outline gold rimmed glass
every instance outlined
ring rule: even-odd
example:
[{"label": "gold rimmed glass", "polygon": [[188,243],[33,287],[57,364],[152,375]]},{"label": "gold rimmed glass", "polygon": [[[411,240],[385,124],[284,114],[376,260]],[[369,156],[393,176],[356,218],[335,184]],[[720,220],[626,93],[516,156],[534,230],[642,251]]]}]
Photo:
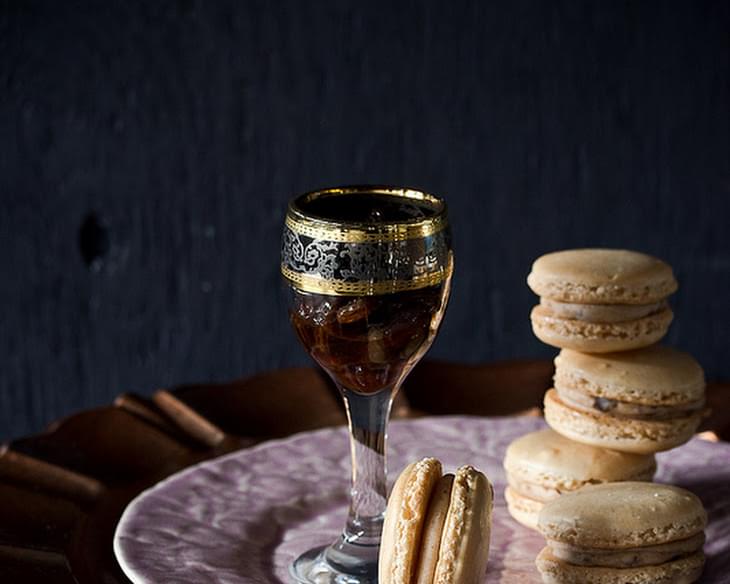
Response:
[{"label": "gold rimmed glass", "polygon": [[298,582],[361,584],[377,582],[377,559],[386,499],[386,429],[392,401],[406,376],[432,344],[447,304],[453,267],[453,260],[446,206],[440,198],[414,189],[374,186],[336,188],[308,193],[293,200],[288,207],[283,236],[281,270],[288,288],[290,320],[300,340],[311,356],[331,377],[344,398],[348,416],[352,461],[352,481],[349,513],[343,533],[333,544],[306,552],[293,563],[291,573]]}]

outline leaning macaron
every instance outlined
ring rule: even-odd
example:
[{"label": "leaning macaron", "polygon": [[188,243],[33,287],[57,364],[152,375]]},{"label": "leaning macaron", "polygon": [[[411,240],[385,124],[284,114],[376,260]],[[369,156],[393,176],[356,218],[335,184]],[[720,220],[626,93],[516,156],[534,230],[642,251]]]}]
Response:
[{"label": "leaning macaron", "polygon": [[550,428],[527,434],[515,440],[507,448],[504,463],[508,485],[505,492],[508,510],[514,519],[528,527],[536,529],[538,515],[544,505],[563,494],[575,491],[587,485],[618,481],[651,481],[656,470],[656,461],[653,455],[630,454],[583,444],[567,439]]},{"label": "leaning macaron", "polygon": [[590,486],[563,496],[545,505],[539,516],[538,528],[547,540],[547,545],[537,557],[536,564],[545,584],[605,584],[658,582],[669,584],[688,584],[700,578],[704,563],[703,544],[707,517],[700,500],[690,492],[677,487],[641,482],[624,482]]},{"label": "leaning macaron", "polygon": [[688,441],[696,431],[703,417],[705,401],[705,380],[702,368],[690,355],[667,347],[657,345],[633,351],[605,354],[589,354],[563,349],[555,360],[554,388],[547,392],[544,399],[546,421],[554,430],[570,439],[587,444],[621,451],[646,454],[670,449]]},{"label": "leaning macaron", "polygon": [[589,352],[607,352],[627,350],[647,346],[657,342],[665,335],[674,315],[665,300],[678,288],[670,265],[656,258],[636,251],[608,249],[577,249],[556,252],[545,255],[536,260],[527,279],[528,285],[540,298],[540,304],[534,307],[531,314],[533,330],[538,338],[549,345]]},{"label": "leaning macaron", "polygon": [[476,584],[482,581],[488,559],[493,490],[484,474],[470,466],[460,467],[454,475],[440,476],[440,462],[437,468],[435,459],[425,459],[406,468],[396,482],[387,507],[379,558],[379,583],[384,584]]},{"label": "leaning macaron", "polygon": [[416,572],[423,528],[428,510],[428,504],[436,486],[442,475],[442,467],[440,462],[433,458],[425,458],[419,461],[409,464],[401,473],[395,483],[388,501],[381,540],[379,555],[379,583],[384,584],[410,584]]}]

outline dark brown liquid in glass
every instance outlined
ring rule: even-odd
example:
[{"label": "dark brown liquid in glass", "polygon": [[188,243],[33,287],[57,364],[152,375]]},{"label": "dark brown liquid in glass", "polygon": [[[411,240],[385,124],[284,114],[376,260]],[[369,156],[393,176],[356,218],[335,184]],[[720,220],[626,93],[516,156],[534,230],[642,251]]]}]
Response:
[{"label": "dark brown liquid in glass", "polygon": [[445,283],[417,290],[369,297],[331,296],[295,291],[290,311],[291,322],[298,336],[313,358],[343,386],[359,393],[374,393],[393,386],[400,381],[431,344],[444,306]]},{"label": "dark brown liquid in glass", "polygon": [[[312,357],[341,385],[348,389],[361,393],[374,393],[397,385],[428,348],[433,340],[445,306],[448,284],[441,284],[416,290],[376,296],[332,296],[293,290],[290,305],[290,319],[299,338]],[[339,222],[406,222],[434,216],[436,211],[429,202],[373,193],[357,193],[343,196],[324,196],[305,203],[302,209],[307,215]]]}]

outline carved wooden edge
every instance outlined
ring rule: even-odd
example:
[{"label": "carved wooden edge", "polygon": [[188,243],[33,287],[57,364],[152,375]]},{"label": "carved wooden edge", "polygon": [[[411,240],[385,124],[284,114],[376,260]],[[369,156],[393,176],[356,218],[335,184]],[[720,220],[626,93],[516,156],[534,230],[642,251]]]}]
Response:
[{"label": "carved wooden edge", "polygon": [[198,441],[209,448],[215,448],[221,445],[227,436],[220,428],[166,390],[162,389],[155,392],[152,399],[165,413],[174,424],[187,435]]},{"label": "carved wooden edge", "polygon": [[123,393],[115,398],[113,405],[162,430],[168,433],[175,433],[177,429],[174,425],[170,423],[156,407],[152,401],[136,394],[130,393]]},{"label": "carved wooden edge", "polygon": [[34,564],[49,565],[69,567],[67,559],[65,554],[59,551],[39,549],[2,544],[0,544],[0,564],[5,560]]},{"label": "carved wooden edge", "polygon": [[153,393],[152,399],[147,399],[137,395],[128,393],[120,394],[114,401],[115,406],[130,413],[147,423],[164,431],[170,436],[183,442],[190,441],[206,448],[216,448],[221,446],[227,438],[226,433],[211,421],[196,411],[169,391],[164,389],[160,389]]},{"label": "carved wooden edge", "polygon": [[[98,503],[102,501],[108,488],[101,480],[14,449],[12,441],[0,446],[0,481],[31,492],[39,492],[51,498],[67,500],[78,505],[79,515],[63,549],[40,549],[35,541],[27,541],[20,537],[14,541],[3,541],[0,545],[0,581],[15,581],[22,573],[22,580],[28,584],[60,580],[77,582],[70,558],[77,548],[86,548],[77,542],[75,532],[84,533],[88,528],[83,526],[95,512]],[[190,464],[251,443],[229,437],[211,421],[205,418],[167,390],[157,390],[150,399],[123,393],[114,400],[114,406],[168,436],[191,454],[186,464]],[[47,440],[73,422],[78,415],[73,415],[50,425],[47,431],[38,435],[38,440]],[[139,489],[125,497],[125,503],[145,486],[141,484]],[[114,581],[127,582],[123,576],[116,574]],[[119,498],[119,489],[111,498]],[[85,582],[99,581],[86,578]]]},{"label": "carved wooden edge", "polygon": [[[228,435],[212,421],[195,410],[168,390],[160,389],[154,392],[151,399],[129,393],[120,394],[114,401],[114,407],[124,411],[152,427],[163,432],[186,449],[191,449],[191,444],[197,446],[195,459],[206,458],[205,450],[210,456],[238,447],[250,445],[254,440],[240,440]],[[84,504],[92,502],[98,498],[105,488],[104,484],[97,479],[31,455],[15,450],[12,442],[0,445],[0,479]],[[72,424],[78,414],[52,423],[45,432],[38,435],[38,439],[51,437],[63,427]],[[204,450],[201,454],[200,447]]]},{"label": "carved wooden edge", "polygon": [[[13,584],[78,584],[78,580],[73,574],[68,559],[64,553],[53,551],[14,547],[16,546],[0,545],[0,581],[4,583]],[[113,584],[122,584],[117,581]]]},{"label": "carved wooden edge", "polygon": [[105,488],[100,481],[88,476],[13,450],[7,444],[0,446],[0,478],[22,485],[28,485],[69,499],[81,503],[89,503],[97,499]]}]

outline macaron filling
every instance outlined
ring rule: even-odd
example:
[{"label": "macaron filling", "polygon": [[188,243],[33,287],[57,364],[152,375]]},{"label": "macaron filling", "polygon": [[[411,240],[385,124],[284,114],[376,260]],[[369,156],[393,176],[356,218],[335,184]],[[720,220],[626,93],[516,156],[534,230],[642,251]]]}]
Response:
[{"label": "macaron filling", "polygon": [[582,566],[621,568],[629,568],[662,564],[689,556],[701,549],[705,541],[705,534],[701,532],[688,538],[655,545],[621,549],[610,549],[586,548],[548,539],[547,543],[553,556],[567,563]]},{"label": "macaron filling", "polygon": [[517,478],[513,473],[507,472],[507,481],[512,490],[520,495],[533,499],[537,501],[544,502],[557,498],[562,493],[559,489],[553,486],[547,486]]},{"label": "macaron filling", "polygon": [[680,404],[672,405],[655,405],[632,403],[596,395],[572,388],[565,387],[556,383],[555,389],[560,399],[567,405],[580,410],[593,413],[597,412],[623,418],[651,421],[672,419],[685,417],[702,410],[706,404],[704,398]]},{"label": "macaron filling", "polygon": [[530,317],[535,334],[546,343],[555,346],[600,353],[628,350],[647,346],[656,342],[663,337],[673,318],[673,313],[668,307],[655,314],[641,318],[610,323],[604,322],[591,322],[558,317],[538,303],[531,311]]},{"label": "macaron filling", "polygon": [[668,303],[664,301],[648,304],[584,304],[564,302],[544,297],[540,297],[540,304],[550,316],[593,323],[616,323],[639,319],[659,313],[668,307]]}]

